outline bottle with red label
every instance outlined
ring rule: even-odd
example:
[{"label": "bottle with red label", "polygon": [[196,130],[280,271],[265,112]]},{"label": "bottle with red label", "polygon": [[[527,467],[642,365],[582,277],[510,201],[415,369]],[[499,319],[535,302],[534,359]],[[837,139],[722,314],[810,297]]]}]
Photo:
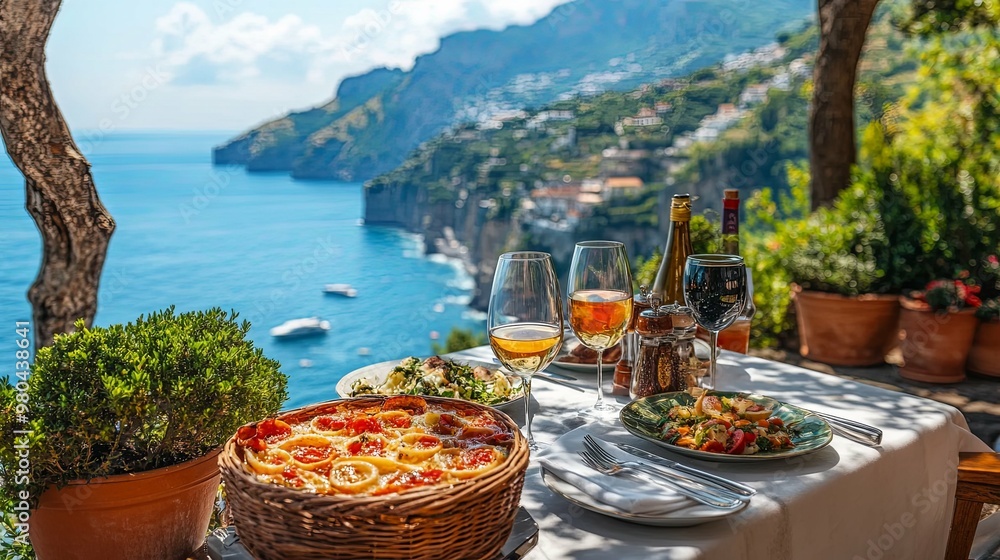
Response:
[{"label": "bottle with red label", "polygon": [[[756,309],[753,303],[753,293],[751,273],[751,269],[747,266],[747,304],[743,312],[732,325],[719,333],[718,338],[718,346],[724,349],[745,354],[749,348],[750,330],[752,319]],[[739,189],[726,189],[724,193],[722,223],[722,252],[726,254],[739,255],[739,208],[740,204]]]}]

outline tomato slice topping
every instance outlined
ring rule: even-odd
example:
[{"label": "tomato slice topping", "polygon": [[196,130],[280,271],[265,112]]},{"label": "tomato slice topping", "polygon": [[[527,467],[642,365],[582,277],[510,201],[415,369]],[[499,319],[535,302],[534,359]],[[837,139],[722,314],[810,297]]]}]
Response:
[{"label": "tomato slice topping", "polygon": [[384,422],[388,425],[395,428],[409,428],[412,424],[412,420],[410,416],[389,416],[384,418]]},{"label": "tomato slice topping", "polygon": [[384,487],[376,491],[373,495],[382,495],[397,492],[418,486],[438,483],[443,475],[443,471],[436,469],[431,470],[402,472],[394,474],[387,479]]},{"label": "tomato slice topping", "polygon": [[461,468],[466,469],[476,469],[492,463],[494,459],[493,449],[479,447],[462,451],[461,459]]},{"label": "tomato slice topping", "polygon": [[318,417],[315,422],[317,428],[326,431],[338,431],[344,429],[347,425],[347,421],[342,418],[327,415]]},{"label": "tomato slice topping", "polygon": [[347,425],[348,430],[350,435],[354,436],[366,433],[382,433],[382,427],[376,418],[369,417],[352,418]]},{"label": "tomato slice topping", "polygon": [[291,426],[283,421],[275,419],[266,419],[258,424],[256,430],[256,436],[263,439],[270,444],[276,443],[288,438],[292,433]]},{"label": "tomato slice topping", "polygon": [[732,432],[728,438],[726,448],[725,450],[727,454],[737,455],[743,453],[746,443],[745,433],[741,430],[736,429]]},{"label": "tomato slice topping", "polygon": [[283,421],[271,418],[260,422],[254,425],[240,427],[237,433],[237,443],[244,446],[259,452],[266,449],[268,443],[277,443],[289,437],[292,433],[291,426]]},{"label": "tomato slice topping", "polygon": [[426,435],[419,438],[416,442],[416,447],[421,448],[431,448],[436,446],[440,444],[441,440],[439,438],[432,436]]},{"label": "tomato slice topping", "polygon": [[291,454],[293,458],[302,463],[314,463],[322,461],[330,457],[332,451],[330,447],[300,446],[302,447],[296,447]]}]

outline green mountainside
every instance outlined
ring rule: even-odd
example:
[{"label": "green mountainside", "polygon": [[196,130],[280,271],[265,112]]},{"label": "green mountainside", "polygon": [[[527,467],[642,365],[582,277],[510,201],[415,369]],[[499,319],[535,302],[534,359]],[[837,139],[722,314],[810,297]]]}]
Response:
[{"label": "green mountainside", "polygon": [[[786,166],[807,159],[807,119],[811,80],[811,63],[819,35],[814,24],[801,22],[798,28],[778,34],[779,44],[677,77],[641,85],[630,91],[573,97],[486,123],[471,123],[455,127],[421,145],[401,166],[367,183],[365,222],[392,224],[426,234],[430,249],[470,257],[482,286],[488,286],[496,256],[504,250],[529,247],[551,251],[557,263],[567,260],[576,239],[613,238],[626,242],[632,255],[651,255],[665,237],[666,221],[661,221],[659,209],[669,207],[666,198],[677,191],[698,195],[698,211],[717,206],[724,188],[739,187],[747,198],[752,190],[767,186],[787,191]],[[870,30],[858,84],[858,126],[880,117],[892,101],[901,97],[916,65],[883,9]],[[643,186],[618,196],[586,189],[622,176],[638,177]],[[723,106],[741,113],[713,137],[695,141]],[[571,198],[581,191],[593,194],[589,204],[576,204]],[[747,99],[753,85],[766,92],[765,98]],[[642,114],[653,120],[639,123]]]},{"label": "green mountainside", "polygon": [[[460,32],[443,39],[437,52],[419,57],[411,71],[380,69],[343,81],[334,99],[313,109],[288,114],[246,132],[215,149],[212,159],[219,164],[240,164],[252,171],[289,171],[297,178],[363,180],[396,168],[412,150],[456,123],[485,120],[492,114],[550,103],[562,97],[631,88],[657,79],[681,75],[718,62],[728,54],[750,50],[768,42],[789,23],[810,15],[814,8],[809,0],[775,0],[765,3],[733,3],[722,0],[648,2],[644,0],[620,0],[613,2],[574,0],[530,26],[511,26],[504,30]],[[594,114],[592,121],[596,127],[602,116]]]}]

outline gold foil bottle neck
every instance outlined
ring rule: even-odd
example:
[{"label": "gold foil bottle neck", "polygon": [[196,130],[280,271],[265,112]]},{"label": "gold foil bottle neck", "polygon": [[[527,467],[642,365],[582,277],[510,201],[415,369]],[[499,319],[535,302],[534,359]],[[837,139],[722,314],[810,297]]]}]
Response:
[{"label": "gold foil bottle neck", "polygon": [[690,197],[687,195],[675,195],[672,200],[670,215],[671,221],[690,221],[692,207]]}]

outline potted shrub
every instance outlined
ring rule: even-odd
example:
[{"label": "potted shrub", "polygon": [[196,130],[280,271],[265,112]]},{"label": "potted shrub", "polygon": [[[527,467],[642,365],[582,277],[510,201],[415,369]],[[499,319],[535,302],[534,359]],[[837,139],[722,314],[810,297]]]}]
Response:
[{"label": "potted shrub", "polygon": [[928,277],[921,269],[915,269],[916,263],[923,263],[925,249],[920,242],[923,230],[907,194],[896,181],[892,163],[890,141],[880,123],[871,123],[863,133],[862,148],[866,163],[856,169],[852,184],[841,192],[832,208],[822,208],[804,218],[805,226],[791,242],[792,246],[783,262],[792,282],[802,354],[810,359],[836,365],[865,366],[880,364],[897,342],[896,327],[899,312],[898,293],[918,286],[912,279]]},{"label": "potted shrub", "polygon": [[979,321],[976,316],[976,310],[981,304],[978,294],[981,288],[966,283],[964,279],[954,280],[936,280],[929,283],[923,291],[912,292],[909,297],[901,297],[900,329],[899,333],[902,358],[899,372],[902,377],[910,380],[933,383],[953,383],[965,380],[965,365],[975,336]]},{"label": "potted shrub", "polygon": [[[177,314],[171,308],[123,325],[87,329],[81,320],[73,333],[58,335],[51,346],[38,350],[28,381],[6,379],[0,388],[0,437],[16,444],[0,449],[0,474],[7,482],[0,492],[16,511],[29,508],[28,536],[39,560],[156,558],[166,560],[187,558],[204,540],[220,479],[216,461],[222,445],[242,424],[276,413],[286,398],[286,377],[280,372],[278,363],[263,356],[246,337],[250,323],[236,323],[236,314],[215,310]],[[31,468],[28,477],[17,476],[26,455]]]},{"label": "potted shrub", "polygon": [[896,343],[896,327],[899,311],[898,295],[890,294],[892,287],[877,266],[876,243],[871,242],[874,232],[863,216],[856,217],[854,226],[843,218],[844,208],[822,209],[805,219],[802,230],[784,263],[792,284],[792,297],[795,305],[801,355],[812,360],[840,366],[868,366],[883,363],[886,355]]},{"label": "potted shrub", "polygon": [[966,366],[967,370],[977,373],[996,377],[1000,377],[1000,298],[994,298],[983,303],[977,310],[976,315],[980,321],[968,359]]}]

